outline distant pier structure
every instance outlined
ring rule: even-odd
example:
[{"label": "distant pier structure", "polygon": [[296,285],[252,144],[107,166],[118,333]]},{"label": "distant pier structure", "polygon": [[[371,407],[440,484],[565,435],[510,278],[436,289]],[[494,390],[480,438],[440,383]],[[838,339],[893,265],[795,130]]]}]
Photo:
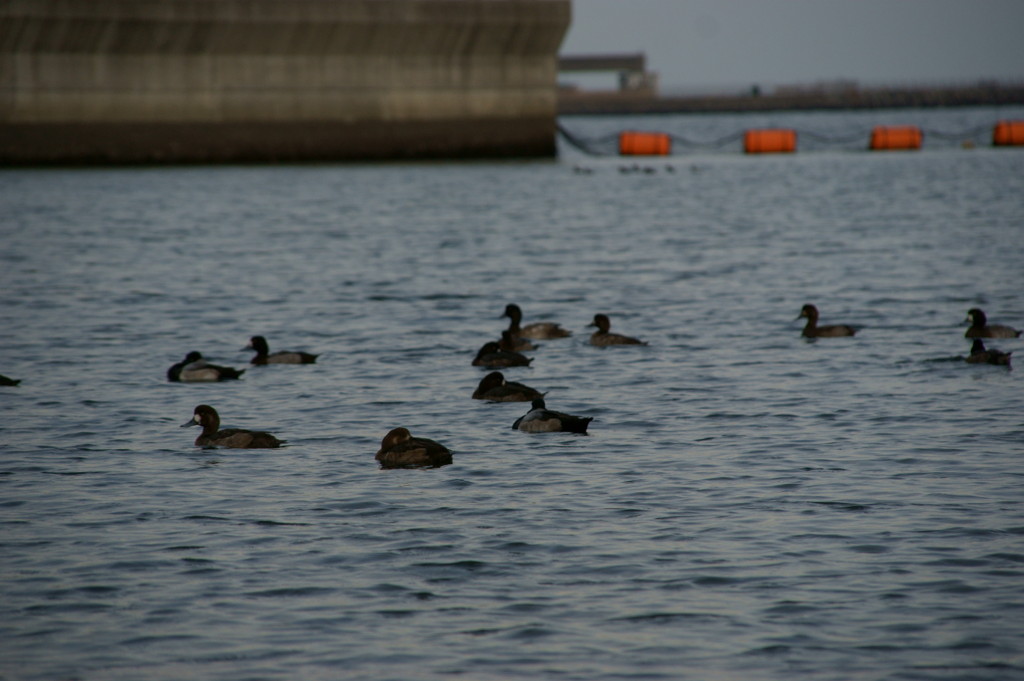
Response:
[{"label": "distant pier structure", "polygon": [[558,50],[571,19],[570,0],[0,0],[0,164],[199,163],[551,156],[555,154]]},{"label": "distant pier structure", "polygon": [[[561,55],[558,64],[559,71],[563,73],[580,72],[615,72],[618,76],[618,95],[639,95],[649,97],[657,96],[658,84],[657,74],[646,70],[646,55],[642,53],[631,53],[619,54]],[[570,95],[576,92],[573,86],[562,87],[562,93]]]}]

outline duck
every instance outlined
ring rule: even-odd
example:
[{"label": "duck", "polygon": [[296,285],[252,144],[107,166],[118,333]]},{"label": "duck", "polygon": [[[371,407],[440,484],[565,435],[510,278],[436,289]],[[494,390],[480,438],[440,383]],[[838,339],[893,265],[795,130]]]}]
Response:
[{"label": "duck", "polygon": [[803,330],[801,335],[808,338],[823,337],[837,337],[854,336],[856,332],[855,328],[848,325],[842,324],[819,326],[817,324],[819,314],[816,306],[809,304],[804,304],[800,313],[796,319],[805,318],[808,320]]},{"label": "duck", "polygon": [[319,355],[296,351],[278,351],[270,354],[267,340],[262,336],[252,336],[249,344],[242,350],[254,350],[257,354],[251,359],[250,363],[255,365],[278,364],[309,364],[314,363]]},{"label": "duck", "polygon": [[528,358],[517,352],[510,352],[501,350],[497,342],[492,341],[483,345],[472,362],[472,366],[479,366],[490,369],[511,367],[518,366],[529,366],[533,358]]},{"label": "duck", "polygon": [[591,345],[599,346],[622,345],[647,345],[647,343],[636,338],[623,335],[610,333],[610,320],[608,316],[604,314],[595,314],[593,321],[587,326],[596,327],[599,329],[592,334],[589,341]]},{"label": "duck", "polygon": [[244,373],[246,369],[237,369],[210,364],[206,362],[198,351],[192,351],[187,354],[183,361],[172,365],[167,372],[167,379],[172,382],[212,382],[237,379]]},{"label": "duck", "polygon": [[568,432],[585,434],[592,417],[580,417],[546,409],[544,398],[536,398],[532,400],[530,410],[514,422],[512,428],[516,430],[535,433],[546,432]]},{"label": "duck", "polygon": [[542,393],[530,387],[520,383],[507,381],[501,372],[493,371],[485,376],[480,382],[477,388],[472,395],[472,399],[485,400],[495,402],[527,402],[537,398],[544,397]]},{"label": "duck", "polygon": [[1010,366],[1012,352],[1005,352],[995,349],[986,349],[982,339],[978,338],[974,340],[969,356],[965,360],[969,363],[986,363],[996,365]]},{"label": "duck", "polygon": [[988,324],[985,313],[980,308],[971,308],[967,313],[967,320],[972,323],[965,333],[965,337],[970,338],[1012,338],[1019,337],[1023,331],[1004,325]]},{"label": "duck", "polygon": [[511,303],[506,305],[506,307],[502,317],[510,317],[509,331],[513,336],[523,338],[538,340],[547,340],[568,337],[572,335],[570,331],[553,322],[535,322],[521,327],[522,313],[521,309],[517,304]]},{"label": "duck", "polygon": [[0,386],[6,386],[11,387],[20,385],[21,379],[12,379],[4,375],[0,374]]},{"label": "duck", "polygon": [[202,432],[194,442],[196,447],[252,448],[279,448],[284,442],[267,432],[231,428],[220,430],[220,418],[218,412],[211,406],[202,404],[195,407],[192,418],[180,427],[202,426]]},{"label": "duck", "polygon": [[424,438],[413,437],[408,429],[403,427],[397,427],[388,432],[382,440],[380,450],[376,453],[375,458],[384,469],[426,467],[438,467],[450,464],[454,461],[450,450],[436,441]]}]

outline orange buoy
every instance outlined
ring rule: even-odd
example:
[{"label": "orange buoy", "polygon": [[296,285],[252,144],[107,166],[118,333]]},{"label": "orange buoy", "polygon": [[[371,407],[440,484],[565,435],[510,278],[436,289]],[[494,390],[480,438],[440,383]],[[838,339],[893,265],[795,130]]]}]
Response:
[{"label": "orange buoy", "polygon": [[620,155],[669,155],[671,151],[671,137],[664,133],[635,131],[623,131],[619,137],[619,145]]},{"label": "orange buoy", "polygon": [[795,130],[789,129],[756,129],[746,131],[744,137],[744,151],[749,154],[760,153],[793,153],[796,149],[797,134]]},{"label": "orange buoy", "polygon": [[1024,120],[998,120],[993,131],[993,146],[1015,146],[1024,145]]},{"label": "orange buoy", "polygon": [[892,127],[882,126],[876,126],[872,131],[869,149],[874,150],[913,150],[920,149],[922,142],[922,133],[920,128],[913,126],[896,126]]}]

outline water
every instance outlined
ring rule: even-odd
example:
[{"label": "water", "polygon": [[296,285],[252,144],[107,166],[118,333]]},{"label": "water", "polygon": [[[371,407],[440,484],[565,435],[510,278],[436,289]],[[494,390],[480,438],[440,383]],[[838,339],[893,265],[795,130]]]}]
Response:
[{"label": "water", "polygon": [[[905,154],[826,150],[776,157],[707,152],[675,157],[673,173],[621,174],[617,158],[585,158],[568,148],[559,162],[7,171],[0,173],[2,367],[23,385],[1,389],[0,679],[793,679],[1020,679],[1024,674],[1024,402],[1017,370],[964,364],[966,309],[981,306],[992,320],[1022,327],[1024,151],[953,146]],[[553,318],[576,334],[533,351],[534,366],[505,373],[548,393],[549,407],[594,418],[590,436],[522,434],[509,429],[526,405],[481,403],[468,398],[483,373],[469,364],[478,347],[504,328],[503,307],[514,300],[530,321]],[[276,348],[324,353],[315,366],[250,368],[240,382],[206,385],[167,383],[163,372],[193,348],[222,365],[245,366],[248,337],[259,332]],[[290,443],[279,451],[197,450],[182,424],[200,402],[217,406],[226,425],[270,430]],[[399,424],[449,445],[456,463],[440,469],[380,471],[372,459],[383,433]],[[725,135],[749,117],[680,117],[563,120],[586,134],[656,125]],[[861,326],[856,338],[803,341],[795,318],[805,301],[818,304],[823,320]],[[971,127],[1024,111],[888,112],[898,122]],[[612,330],[642,337],[650,346],[598,349],[586,345],[586,325],[598,311],[611,315]],[[794,117],[824,128],[863,124],[863,113]],[[1024,353],[1021,340],[993,340],[989,346]]]}]

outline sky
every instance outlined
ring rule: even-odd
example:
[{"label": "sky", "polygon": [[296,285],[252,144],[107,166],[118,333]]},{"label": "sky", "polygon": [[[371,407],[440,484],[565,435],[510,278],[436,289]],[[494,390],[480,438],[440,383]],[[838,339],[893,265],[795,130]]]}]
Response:
[{"label": "sky", "polygon": [[[767,91],[775,86],[849,80],[865,85],[922,85],[963,84],[984,80],[1024,83],[1024,0],[572,0],[573,22],[561,46],[560,54],[621,53],[645,52],[648,70],[658,72],[662,93],[708,90],[758,85]],[[573,73],[560,79],[587,87],[614,86],[614,75],[576,77]]]}]

